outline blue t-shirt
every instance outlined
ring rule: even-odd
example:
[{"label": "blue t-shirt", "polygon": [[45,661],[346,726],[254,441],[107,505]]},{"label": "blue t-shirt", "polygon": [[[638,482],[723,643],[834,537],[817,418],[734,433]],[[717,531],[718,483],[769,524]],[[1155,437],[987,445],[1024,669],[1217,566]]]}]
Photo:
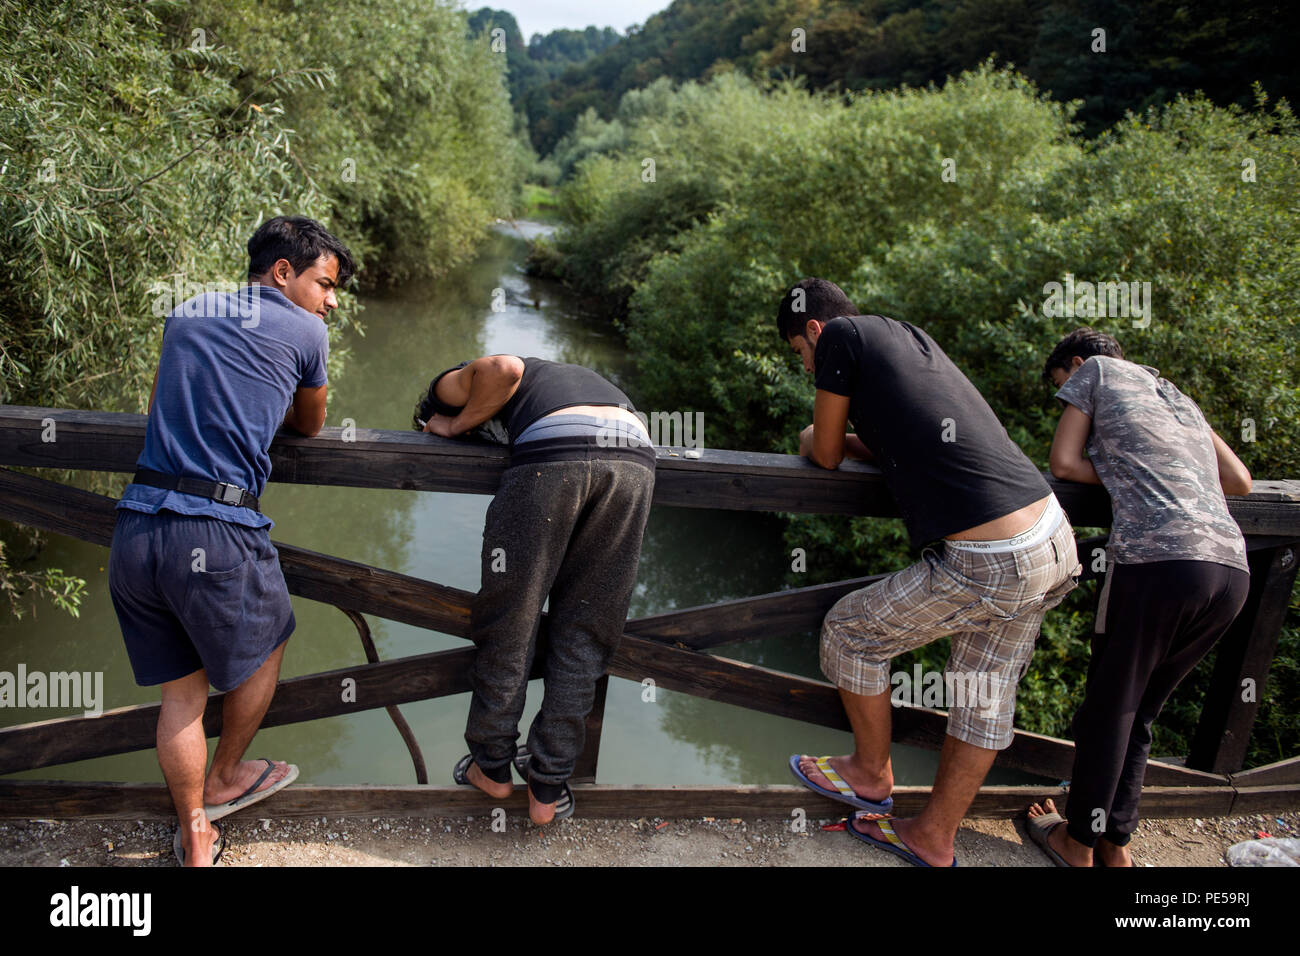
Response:
[{"label": "blue t-shirt", "polygon": [[[327,385],[328,330],[321,318],[295,305],[273,286],[251,285],[232,293],[210,292],[191,299],[174,309],[165,321],[154,403],[148,421],[145,444],[136,466],[172,475],[226,482],[260,496],[271,471],[268,449],[299,388]],[[164,508],[182,514],[208,516],[255,528],[274,526],[270,518],[248,508],[226,505],[207,498],[134,483],[127,487],[117,507],[153,514]]]}]

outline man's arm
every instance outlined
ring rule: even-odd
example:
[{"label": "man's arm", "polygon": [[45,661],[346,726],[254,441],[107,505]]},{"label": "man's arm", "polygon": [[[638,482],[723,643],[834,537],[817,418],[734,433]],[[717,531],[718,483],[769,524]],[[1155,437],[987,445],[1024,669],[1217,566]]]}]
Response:
[{"label": "man's arm", "polygon": [[1092,463],[1085,455],[1086,442],[1091,429],[1091,417],[1076,406],[1067,404],[1059,421],[1050,453],[1050,468],[1052,475],[1058,479],[1091,484],[1102,484]]},{"label": "man's arm", "polygon": [[[808,458],[823,468],[835,469],[845,457],[847,440],[845,432],[851,399],[819,388],[815,393],[814,422],[800,434],[800,454]],[[854,435],[852,450],[867,448]]]},{"label": "man's arm", "polygon": [[446,374],[437,383],[437,398],[451,406],[463,406],[462,411],[453,418],[438,414],[431,416],[423,430],[444,437],[454,437],[482,424],[496,415],[516,391],[524,371],[523,361],[514,355],[493,355],[476,359],[463,368]]},{"label": "man's arm", "polygon": [[308,437],[314,437],[319,434],[326,417],[326,402],[327,384],[316,387],[300,387],[296,390],[293,401],[284,420],[284,424]]},{"label": "man's arm", "polygon": [[151,413],[156,394],[158,378],[158,370],[156,367],[147,412]]},{"label": "man's arm", "polygon": [[1221,486],[1224,494],[1235,495],[1246,495],[1250,493],[1252,485],[1251,475],[1244,465],[1222,438],[1211,429],[1212,438],[1215,449]]}]

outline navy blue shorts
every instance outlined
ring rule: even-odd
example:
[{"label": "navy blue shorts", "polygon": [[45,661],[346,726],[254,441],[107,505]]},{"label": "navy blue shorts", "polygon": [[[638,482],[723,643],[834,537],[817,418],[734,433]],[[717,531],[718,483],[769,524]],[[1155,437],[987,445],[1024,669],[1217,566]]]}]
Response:
[{"label": "navy blue shorts", "polygon": [[175,680],[202,669],[218,692],[232,690],[247,680],[290,635],[296,625],[277,552],[265,528],[256,529],[210,517],[183,515],[165,510],[153,515],[120,507],[110,552],[109,587],[137,684],[148,686]]}]

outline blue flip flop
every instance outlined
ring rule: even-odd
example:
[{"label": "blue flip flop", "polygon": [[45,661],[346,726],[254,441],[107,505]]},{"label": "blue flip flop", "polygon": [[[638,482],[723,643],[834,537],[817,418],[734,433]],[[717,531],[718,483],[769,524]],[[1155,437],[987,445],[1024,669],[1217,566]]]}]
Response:
[{"label": "blue flip flop", "polygon": [[874,802],[860,796],[844,781],[829,764],[830,757],[826,756],[814,758],[818,768],[836,787],[834,792],[816,784],[798,768],[801,755],[797,754],[791,756],[789,763],[790,770],[797,780],[806,787],[816,793],[847,804],[857,809],[873,814],[887,816],[892,814],[893,804],[892,797],[886,797],[882,802]]},{"label": "blue flip flop", "polygon": [[[857,830],[853,825],[853,819],[849,819],[846,823],[846,830],[853,836],[861,841],[892,853],[914,865],[922,867],[931,868],[931,864],[926,863],[910,849],[894,831],[891,823],[887,820],[879,820],[875,821],[886,838],[886,841],[877,840]],[[951,867],[957,867],[958,863],[955,856]]]}]

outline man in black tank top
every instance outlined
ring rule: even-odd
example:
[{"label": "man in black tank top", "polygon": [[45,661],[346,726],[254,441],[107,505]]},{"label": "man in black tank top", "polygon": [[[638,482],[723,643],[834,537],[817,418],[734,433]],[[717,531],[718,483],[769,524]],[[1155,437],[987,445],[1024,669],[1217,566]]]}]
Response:
[{"label": "man in black tank top", "polygon": [[[529,785],[531,819],[540,825],[573,813],[573,797],[568,781],[585,741],[585,719],[593,707],[596,686],[622,636],[655,481],[655,452],[625,393],[589,368],[539,359],[494,354],[446,370],[434,379],[416,407],[414,427],[447,438],[473,433],[510,445],[511,459],[487,514],[481,556],[481,587],[471,607],[471,638],[476,646],[466,738],[470,751],[452,771],[456,783],[473,785],[498,800],[510,795],[512,764]],[[537,643],[542,606],[550,598],[544,669],[545,694],[523,750],[517,748],[518,729]]]},{"label": "man in black tank top", "polygon": [[[922,866],[956,866],[954,843],[959,823],[998,753],[1012,742],[1016,685],[1028,666],[1043,614],[1073,588],[1080,572],[1071,528],[1042,475],[1011,440],[981,395],[928,335],[910,324],[859,312],[835,284],[810,278],[788,291],[778,311],[778,329],[816,379],[814,423],[802,432],[800,452],[821,467],[835,469],[846,456],[878,465],[923,560],[837,602],[823,623],[820,652],[822,669],[838,688],[855,735],[855,753],[839,757],[791,756],[789,769],[806,787],[855,807],[866,817],[849,821],[850,835]],[[949,721],[931,798],[918,817],[891,821],[893,777],[889,754],[891,704],[921,703],[909,694],[910,676],[888,672],[893,657],[947,635],[954,639],[943,679]]]}]

